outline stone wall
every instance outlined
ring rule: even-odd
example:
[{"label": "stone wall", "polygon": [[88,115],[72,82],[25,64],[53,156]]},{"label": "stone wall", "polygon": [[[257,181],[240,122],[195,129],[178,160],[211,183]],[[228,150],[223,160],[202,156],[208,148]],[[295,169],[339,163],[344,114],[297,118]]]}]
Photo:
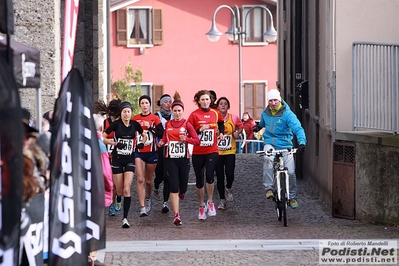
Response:
[{"label": "stone wall", "polygon": [[[25,44],[35,47],[40,50],[41,72],[41,109],[43,113],[49,110],[53,109],[61,85],[62,45],[63,25],[64,9],[65,1],[42,0],[42,1],[29,0],[19,1],[14,0],[15,28],[15,32],[12,38]],[[104,39],[107,35],[105,24],[106,22],[105,11],[107,0],[84,1],[80,0],[79,5],[78,25],[74,61],[74,66],[78,68],[85,79],[93,89],[93,100],[103,99],[106,92],[105,86],[107,86],[106,57],[106,48]],[[21,101],[21,105],[31,111],[32,117],[36,118],[36,106],[37,100],[36,93],[36,89],[20,89]]]},{"label": "stone wall", "polygon": [[[61,55],[60,10],[60,5],[59,1],[47,0],[38,1],[34,0],[30,0],[18,1],[14,0],[15,31],[11,38],[30,46],[32,46],[40,50],[41,92],[42,112],[52,109],[60,86],[61,66]],[[36,89],[20,89],[21,101],[21,105],[29,109],[34,117],[36,116]]]},{"label": "stone wall", "polygon": [[356,193],[355,197],[356,207],[356,219],[361,220],[368,221],[380,224],[386,224],[399,225],[399,147],[357,142],[356,147],[355,189]]}]

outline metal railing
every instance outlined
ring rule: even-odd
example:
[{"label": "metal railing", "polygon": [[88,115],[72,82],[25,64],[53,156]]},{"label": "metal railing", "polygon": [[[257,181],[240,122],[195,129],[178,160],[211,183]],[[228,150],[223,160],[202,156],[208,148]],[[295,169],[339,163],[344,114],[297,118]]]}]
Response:
[{"label": "metal railing", "polygon": [[353,129],[356,130],[360,128],[377,130],[390,131],[395,134],[398,132],[399,118],[399,44],[374,43],[368,42],[354,42],[352,52],[353,74],[352,72],[353,82]]},{"label": "metal railing", "polygon": [[[263,140],[237,140],[237,149],[236,154],[249,153],[256,153],[256,151],[260,151],[263,150],[264,145],[263,144]],[[243,141],[245,141],[245,143],[243,146]]]}]

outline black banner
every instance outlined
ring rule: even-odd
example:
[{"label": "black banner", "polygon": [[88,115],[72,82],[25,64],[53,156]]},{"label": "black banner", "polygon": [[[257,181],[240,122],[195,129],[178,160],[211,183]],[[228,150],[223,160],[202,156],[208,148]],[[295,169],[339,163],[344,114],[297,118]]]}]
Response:
[{"label": "black banner", "polygon": [[18,90],[12,73],[12,69],[2,60],[0,60],[0,179],[1,177],[0,187],[0,265],[18,265],[19,251],[20,223],[22,200],[22,190],[23,160],[22,151],[23,137],[22,114]]},{"label": "black banner", "polygon": [[102,172],[100,153],[96,131],[92,116],[93,112],[92,90],[88,84],[84,82],[82,77],[77,69],[72,69],[62,84],[58,99],[56,100],[52,128],[50,169],[51,173],[50,188],[49,255],[49,266],[73,265],[74,266],[87,264],[88,255],[90,251],[97,250],[105,248],[105,218],[104,195],[104,180]]},{"label": "black banner", "polygon": [[44,193],[39,193],[27,204],[26,211],[30,218],[31,222],[27,231],[23,239],[24,241],[24,246],[26,253],[27,259],[30,265],[43,266],[43,258],[44,236],[44,201],[45,203]]}]

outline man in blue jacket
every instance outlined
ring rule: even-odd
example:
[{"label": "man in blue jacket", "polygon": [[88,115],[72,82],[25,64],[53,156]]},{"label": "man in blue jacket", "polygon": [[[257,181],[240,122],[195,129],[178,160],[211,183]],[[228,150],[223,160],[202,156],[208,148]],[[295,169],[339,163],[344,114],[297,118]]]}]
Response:
[{"label": "man in blue jacket", "polygon": [[[276,89],[271,89],[267,94],[268,106],[263,110],[258,128],[256,129],[265,128],[263,135],[264,141],[264,150],[267,151],[271,149],[293,149],[293,135],[295,134],[298,144],[298,153],[301,153],[305,151],[306,143],[306,136],[301,124],[296,115],[292,112],[287,104],[281,98],[280,92]],[[296,199],[297,186],[296,182],[295,165],[293,154],[284,155],[285,166],[288,168],[290,187],[290,206],[297,209],[298,203]],[[273,166],[272,164],[273,158],[265,156],[265,160],[263,166],[263,184],[266,190],[266,198],[273,199]]]}]

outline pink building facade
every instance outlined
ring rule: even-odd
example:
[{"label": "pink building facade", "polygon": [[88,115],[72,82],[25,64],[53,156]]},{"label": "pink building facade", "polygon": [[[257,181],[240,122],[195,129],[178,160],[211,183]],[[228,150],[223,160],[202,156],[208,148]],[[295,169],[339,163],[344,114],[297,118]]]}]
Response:
[{"label": "pink building facade", "polygon": [[[263,35],[257,32],[264,32],[270,22],[270,16],[261,8],[255,8],[249,15],[245,16],[249,9],[255,5],[261,5],[269,8],[274,17],[272,21],[276,21],[276,6],[265,1],[253,1],[249,0],[233,1],[208,0],[204,1],[170,0],[143,0],[141,1],[117,1],[111,2],[111,32],[110,36],[111,50],[110,61],[112,82],[123,76],[123,69],[129,62],[135,70],[140,67],[143,74],[142,93],[150,95],[153,99],[153,106],[160,96],[165,93],[173,95],[175,91],[179,92],[185,105],[186,118],[197,107],[193,101],[193,97],[196,92],[203,89],[214,90],[217,94],[218,98],[224,96],[228,98],[231,104],[230,112],[241,116],[242,112],[247,111],[253,114],[255,118],[259,118],[261,110],[266,106],[266,95],[268,90],[276,87],[277,73],[277,43],[266,43]],[[241,22],[246,30],[247,39],[243,41],[241,49],[241,61],[239,57],[239,44],[228,40],[225,32],[230,28],[232,21],[232,12],[227,8],[222,8],[217,12],[215,21],[217,27],[223,34],[218,42],[210,42],[205,34],[211,29],[213,13],[221,5],[227,5],[240,11]],[[240,68],[243,74],[241,80],[239,76]],[[240,80],[242,85],[242,92],[240,97]]]}]

